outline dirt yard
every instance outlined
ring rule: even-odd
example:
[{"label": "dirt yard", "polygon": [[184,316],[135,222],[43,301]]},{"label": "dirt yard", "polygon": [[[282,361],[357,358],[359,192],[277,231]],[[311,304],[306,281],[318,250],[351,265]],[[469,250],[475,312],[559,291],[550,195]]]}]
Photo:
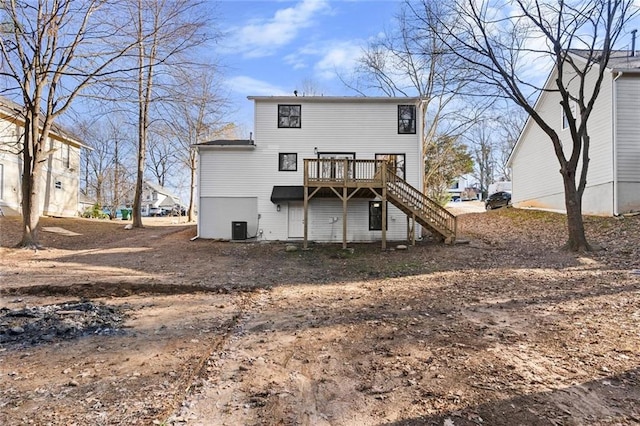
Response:
[{"label": "dirt yard", "polygon": [[0,217],[0,424],[5,425],[184,425],[640,425],[640,217],[587,219],[588,236],[605,250],[580,256],[561,251],[566,234],[562,215],[505,209],[459,215],[461,235],[469,244],[446,246],[426,240],[407,250],[380,250],[379,244],[353,245],[345,252],[340,245],[313,245],[310,251],[285,252],[285,243],[236,243],[194,240],[196,226],[148,220],[144,229],[125,230],[123,221],[44,218],[41,239],[47,249],[38,252],[11,248],[21,239],[18,218]]}]

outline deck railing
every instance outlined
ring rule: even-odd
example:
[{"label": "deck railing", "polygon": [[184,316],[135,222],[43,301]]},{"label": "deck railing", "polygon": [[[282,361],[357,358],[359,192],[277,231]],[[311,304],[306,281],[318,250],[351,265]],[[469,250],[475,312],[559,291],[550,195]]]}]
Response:
[{"label": "deck railing", "polygon": [[304,159],[304,184],[308,186],[316,184],[342,184],[348,186],[369,183],[382,183],[380,171],[382,167],[386,162],[383,160],[366,160],[344,159]]},{"label": "deck railing", "polygon": [[456,218],[453,214],[433,200],[428,197],[391,171],[387,171],[386,176],[388,192],[393,196],[397,197],[403,204],[423,220],[427,221],[429,226],[439,230],[437,231],[447,238],[455,237],[457,230]]}]

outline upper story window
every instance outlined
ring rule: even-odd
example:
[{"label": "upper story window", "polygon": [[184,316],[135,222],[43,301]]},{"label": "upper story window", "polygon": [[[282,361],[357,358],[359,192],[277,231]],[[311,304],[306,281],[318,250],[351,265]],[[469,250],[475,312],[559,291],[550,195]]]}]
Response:
[{"label": "upper story window", "polygon": [[[564,109],[561,105],[562,123],[562,130],[568,129],[569,127],[569,121]],[[576,117],[576,103],[573,101],[569,101],[570,103],[570,107],[571,113],[573,116],[575,120]]]},{"label": "upper story window", "polygon": [[398,134],[416,134],[416,105],[398,105]]},{"label": "upper story window", "polygon": [[297,171],[297,153],[279,153],[279,171]]},{"label": "upper story window", "polygon": [[301,128],[301,105],[278,105],[278,128]]},{"label": "upper story window", "polygon": [[62,144],[61,157],[63,165],[66,169],[70,168],[70,146],[67,144]]}]

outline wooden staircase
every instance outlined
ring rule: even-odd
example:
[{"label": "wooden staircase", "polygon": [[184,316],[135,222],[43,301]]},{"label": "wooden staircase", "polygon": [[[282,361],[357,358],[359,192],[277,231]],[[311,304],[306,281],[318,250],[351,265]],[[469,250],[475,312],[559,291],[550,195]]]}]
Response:
[{"label": "wooden staircase", "polygon": [[456,240],[457,226],[456,217],[436,202],[425,195],[420,191],[398,176],[390,170],[386,170],[386,181],[387,199],[400,210],[437,236],[439,236],[446,244],[451,244]]},{"label": "wooden staircase", "polygon": [[[368,160],[319,158],[317,159],[304,159],[304,247],[307,248],[308,206],[310,199],[323,191],[341,199],[343,203],[343,248],[347,247],[347,202],[359,191],[372,198],[372,194],[394,205],[412,220],[408,221],[407,238],[415,241],[414,223],[418,223],[448,244],[452,243],[456,240],[457,226],[456,217],[395,173],[396,167],[386,160]],[[382,248],[386,248],[386,228],[382,228]]]}]

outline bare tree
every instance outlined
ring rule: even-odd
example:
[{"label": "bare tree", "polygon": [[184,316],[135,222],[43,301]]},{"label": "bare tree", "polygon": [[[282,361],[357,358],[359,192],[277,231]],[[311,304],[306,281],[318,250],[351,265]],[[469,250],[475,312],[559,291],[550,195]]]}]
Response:
[{"label": "bare tree", "polygon": [[172,139],[168,138],[166,134],[159,134],[155,132],[151,132],[148,136],[148,155],[147,168],[155,179],[157,184],[164,187],[166,185],[167,177],[178,161],[177,158],[177,151],[179,148],[172,143]]},{"label": "bare tree", "polygon": [[193,49],[208,40],[209,36],[205,31],[207,20],[204,7],[207,2],[198,0],[130,0],[130,13],[134,19],[135,39],[137,56],[136,95],[138,107],[138,148],[137,175],[132,213],[134,227],[142,227],[141,213],[142,197],[148,134],[151,123],[151,110],[153,103],[160,100],[159,92],[164,81],[163,75],[171,65],[185,67],[189,65],[184,56],[186,52]]},{"label": "bare tree", "polygon": [[217,138],[234,128],[233,124],[224,123],[222,119],[226,106],[226,101],[220,90],[219,83],[216,79],[216,67],[209,66],[196,73],[187,73],[182,69],[176,69],[174,73],[175,87],[181,88],[181,95],[176,97],[176,101],[170,105],[171,113],[167,114],[170,118],[168,122],[171,136],[179,148],[176,151],[176,156],[182,164],[186,166],[190,173],[188,217],[189,222],[195,220],[195,199],[197,160],[197,154],[193,146],[211,139]]},{"label": "bare tree", "polygon": [[[450,14],[436,2],[425,2],[417,20],[415,8],[404,7],[397,19],[398,28],[370,44],[361,57],[353,81],[344,84],[362,94],[372,91],[390,96],[418,96],[423,100],[421,113],[425,117],[422,146],[423,161],[431,167],[424,175],[423,187],[425,192],[442,199],[447,193],[447,187],[442,188],[441,179],[449,173],[443,169],[442,176],[438,176],[435,165],[445,166],[449,161],[456,162],[455,158],[446,156],[460,154],[459,149],[452,150],[449,141],[455,141],[477,118],[493,100],[489,99],[479,100],[463,96],[469,91],[474,79],[469,77],[471,72],[466,65],[437,34],[442,21],[454,26],[457,16]],[[440,188],[441,193],[434,193],[434,188]],[[439,159],[429,156],[445,156]],[[443,146],[435,145],[444,142]]]},{"label": "bare tree", "polygon": [[465,136],[469,141],[470,148],[469,148],[474,164],[473,175],[480,185],[480,189],[483,199],[487,197],[489,185],[493,182],[495,173],[495,156],[497,143],[494,140],[496,133],[487,120],[482,120],[475,125]]},{"label": "bare tree", "polygon": [[495,171],[495,179],[501,181],[511,181],[511,173],[507,165],[510,156],[515,146],[526,121],[526,112],[521,108],[507,108],[494,120],[495,130],[497,133],[498,140],[494,147]]},{"label": "bare tree", "polygon": [[28,2],[12,0],[2,2],[3,21],[2,30],[3,36],[0,40],[0,75],[4,80],[8,93],[22,102],[25,126],[21,149],[23,169],[21,185],[22,197],[23,236],[19,245],[38,247],[39,199],[41,195],[40,181],[44,165],[49,154],[48,138],[55,120],[67,111],[74,100],[85,87],[108,74],[113,73],[117,61],[129,52],[133,45],[122,39],[121,34],[127,23],[119,19],[118,1],[90,0],[41,0]]},{"label": "bare tree", "polygon": [[132,188],[131,174],[129,172],[132,168],[134,154],[133,145],[133,138],[118,114],[111,114],[102,119],[93,122],[85,121],[78,124],[74,130],[87,144],[92,149],[85,153],[86,160],[84,166],[86,175],[85,194],[94,198],[97,204],[102,207],[108,206],[111,212],[110,217],[115,217],[117,208],[123,204],[127,204],[131,202],[128,196]]},{"label": "bare tree", "polygon": [[[568,229],[567,249],[574,251],[592,250],[586,238],[582,214],[582,198],[587,182],[590,140],[588,125],[613,48],[626,23],[638,11],[632,0],[593,0],[578,2],[532,0],[490,1],[460,0],[450,4],[450,12],[462,17],[454,27],[445,21],[440,21],[441,39],[460,58],[479,71],[479,81],[485,85],[485,92],[493,89],[497,95],[508,98],[524,109],[531,119],[548,135],[558,161],[563,181]],[[564,146],[552,123],[547,122],[534,108],[531,99],[545,92],[557,93],[570,130],[571,144]],[[524,64],[546,59],[555,64],[549,86],[536,85],[526,74]],[[575,48],[581,49],[580,54],[576,54]]]}]

